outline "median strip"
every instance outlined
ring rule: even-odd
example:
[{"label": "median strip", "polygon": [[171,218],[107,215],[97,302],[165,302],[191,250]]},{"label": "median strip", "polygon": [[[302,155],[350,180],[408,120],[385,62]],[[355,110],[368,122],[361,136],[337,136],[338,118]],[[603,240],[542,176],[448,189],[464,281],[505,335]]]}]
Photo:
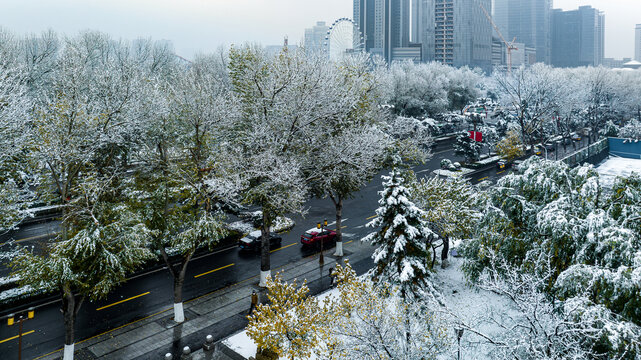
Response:
[{"label": "median strip", "polygon": [[233,263],[213,270],[211,270],[207,272],[197,275],[194,276],[194,278],[196,278],[207,275],[220,270],[236,265]]},{"label": "median strip", "polygon": [[[0,344],[2,343],[16,339],[20,336],[18,335],[2,340],[0,340]],[[35,332],[35,330],[30,330],[32,331],[25,332],[21,335],[24,336]]]},{"label": "median strip", "polygon": [[96,311],[100,311],[119,304],[135,299],[150,294],[150,292],[146,292],[146,293],[141,294],[131,297],[127,299],[122,300],[109,305],[104,306],[97,309],[96,310]]}]

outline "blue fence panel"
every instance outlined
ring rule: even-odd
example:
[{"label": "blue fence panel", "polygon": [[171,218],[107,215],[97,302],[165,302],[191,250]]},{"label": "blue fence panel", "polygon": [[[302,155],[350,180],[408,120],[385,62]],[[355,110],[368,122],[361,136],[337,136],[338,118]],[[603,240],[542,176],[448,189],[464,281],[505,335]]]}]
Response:
[{"label": "blue fence panel", "polygon": [[609,145],[611,154],[624,158],[641,159],[641,142],[627,141],[625,139],[615,138],[608,138]]}]

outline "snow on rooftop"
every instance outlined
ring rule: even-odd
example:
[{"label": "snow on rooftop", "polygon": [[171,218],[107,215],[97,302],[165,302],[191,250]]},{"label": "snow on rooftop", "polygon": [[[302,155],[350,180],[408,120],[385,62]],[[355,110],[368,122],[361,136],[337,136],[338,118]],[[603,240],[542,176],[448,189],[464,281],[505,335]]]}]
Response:
[{"label": "snow on rooftop", "polygon": [[641,160],[637,159],[619,158],[610,158],[597,166],[596,170],[600,175],[602,184],[607,188],[611,188],[613,185],[617,177],[625,177],[630,176],[633,171],[641,174]]}]

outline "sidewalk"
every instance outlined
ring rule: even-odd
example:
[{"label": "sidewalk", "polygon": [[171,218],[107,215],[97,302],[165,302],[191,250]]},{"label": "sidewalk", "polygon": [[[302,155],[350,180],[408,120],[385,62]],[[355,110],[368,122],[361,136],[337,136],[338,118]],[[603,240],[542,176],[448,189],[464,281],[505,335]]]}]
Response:
[{"label": "sidewalk", "polygon": [[[259,292],[261,301],[266,301],[266,292],[257,286],[258,275],[205,295],[185,302],[185,322],[179,325],[173,323],[173,306],[134,322],[77,343],[75,347],[75,359],[83,360],[88,359],[164,359],[165,353],[173,353],[173,359],[180,359],[183,347],[189,346],[194,354],[193,359],[207,359],[238,360],[218,342],[246,327],[251,294],[253,290]],[[272,270],[272,274],[280,272],[284,280],[289,281],[296,279],[299,285],[306,279],[311,294],[316,294],[330,288],[328,273],[330,267],[334,267],[340,259],[331,255],[335,249],[325,250],[325,265],[319,265],[318,254],[300,260]],[[374,248],[370,245],[354,241],[344,243],[345,257],[359,274],[368,270],[372,266],[371,255]],[[212,335],[216,343],[216,352],[205,357],[201,349],[207,335]],[[61,350],[39,358],[46,360],[60,359],[63,354]]]}]

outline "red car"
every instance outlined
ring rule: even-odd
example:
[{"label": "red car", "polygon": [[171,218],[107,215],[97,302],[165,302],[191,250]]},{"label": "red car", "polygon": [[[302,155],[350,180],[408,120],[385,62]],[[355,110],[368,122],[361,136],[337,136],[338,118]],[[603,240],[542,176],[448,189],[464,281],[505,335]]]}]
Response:
[{"label": "red car", "polygon": [[329,243],[335,240],[336,236],[336,231],[329,229],[324,229],[321,233],[321,229],[313,228],[304,233],[301,237],[301,243],[304,245],[320,245],[321,240],[325,244]]}]

